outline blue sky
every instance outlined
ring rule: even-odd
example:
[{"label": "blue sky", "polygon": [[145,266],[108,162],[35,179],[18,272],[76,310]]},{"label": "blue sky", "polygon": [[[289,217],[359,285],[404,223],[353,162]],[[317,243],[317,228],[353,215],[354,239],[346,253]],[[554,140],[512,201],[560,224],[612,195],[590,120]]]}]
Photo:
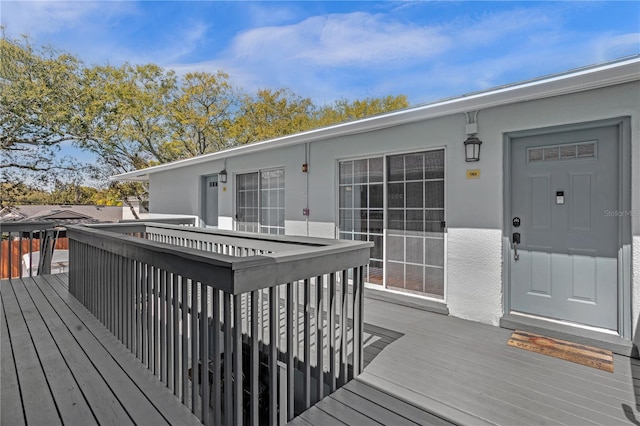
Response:
[{"label": "blue sky", "polygon": [[508,2],[454,1],[414,2],[410,1],[380,2],[305,1],[281,2],[128,1],[124,2],[1,1],[1,21],[8,35],[29,33],[36,44],[49,44],[78,55],[88,64],[152,63],[176,70],[180,74],[193,70],[226,71],[237,85],[250,92],[260,88],[287,88],[320,104],[342,98],[350,99],[401,94],[407,95],[411,104],[418,104],[640,53],[640,4],[636,2]]},{"label": "blue sky", "polygon": [[[46,2],[1,0],[0,19],[7,35],[29,34],[34,44],[47,45],[76,54],[87,64],[155,63],[181,74],[191,71],[226,71],[236,85],[249,92],[262,88],[286,88],[321,105],[340,99],[355,99],[404,94],[412,105],[420,104],[640,53],[640,1],[586,1],[543,2],[479,1],[394,1],[390,2],[344,1],[250,2],[160,1]],[[62,152],[90,162],[89,156],[65,145]]]}]

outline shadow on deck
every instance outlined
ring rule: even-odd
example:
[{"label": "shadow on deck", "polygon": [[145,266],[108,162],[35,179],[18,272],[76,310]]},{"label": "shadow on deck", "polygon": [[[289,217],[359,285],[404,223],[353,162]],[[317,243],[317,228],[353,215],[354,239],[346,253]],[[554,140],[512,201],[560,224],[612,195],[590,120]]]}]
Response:
[{"label": "shadow on deck", "polygon": [[[511,331],[367,298],[365,304],[365,370],[360,376],[295,419],[292,424],[350,425],[371,424],[399,425],[490,424],[517,425],[547,424],[588,425],[640,424],[640,361],[614,354],[614,374],[507,346]],[[0,284],[1,305],[1,424],[200,424],[199,420],[183,405],[102,325],[67,292],[65,274],[4,281]]]},{"label": "shadow on deck", "polygon": [[164,387],[153,376],[115,337],[68,292],[66,274],[4,280],[0,284],[0,293],[2,302],[1,321],[1,420],[1,425],[44,424],[50,425],[63,424],[116,424],[120,425],[135,424],[200,424],[199,420]]},{"label": "shadow on deck", "polygon": [[325,398],[290,424],[301,425],[382,424],[386,425],[481,424],[516,425],[550,424],[559,425],[605,425],[640,424],[640,360],[614,354],[614,374],[551,357],[506,346],[512,331],[376,300],[365,299],[365,353],[366,367],[363,373],[339,391]]}]

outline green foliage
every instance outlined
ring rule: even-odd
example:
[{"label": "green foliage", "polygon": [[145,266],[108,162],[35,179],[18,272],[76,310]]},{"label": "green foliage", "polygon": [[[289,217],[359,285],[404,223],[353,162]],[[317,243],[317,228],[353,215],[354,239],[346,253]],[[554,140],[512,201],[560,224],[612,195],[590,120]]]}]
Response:
[{"label": "green foliage", "polygon": [[27,185],[21,182],[9,183],[10,182],[0,183],[0,208],[8,207],[16,205],[31,204],[48,204],[50,194],[45,191]]},{"label": "green foliage", "polygon": [[3,35],[0,40],[0,151],[2,158],[0,165],[1,179],[5,181],[25,180],[29,176],[51,176],[55,172],[75,169],[72,159],[59,158],[58,152],[60,144],[83,138],[82,115],[77,101],[81,98],[82,89],[79,79],[82,64],[76,57],[47,48],[35,49],[27,38],[15,39],[8,38]]},{"label": "green foliage", "polygon": [[93,198],[97,192],[97,189],[92,187],[82,186],[75,183],[70,183],[58,182],[49,196],[48,204],[93,204]]},{"label": "green foliage", "polygon": [[244,95],[239,113],[235,118],[231,130],[232,139],[234,144],[239,145],[265,140],[310,129],[313,125],[314,106],[310,98],[302,98],[285,89],[274,90],[260,89],[255,96]]},{"label": "green foliage", "polygon": [[[407,107],[407,99],[405,95],[351,101],[341,100],[320,109],[308,98],[301,97],[286,89],[262,89],[253,94],[244,94],[232,85],[230,76],[222,71],[188,73],[179,80],[173,72],[154,64],[136,65],[126,63],[120,66],[102,65],[87,67],[73,55],[59,52],[52,48],[33,48],[28,38],[12,39],[3,36],[0,40],[0,183],[4,182],[2,199],[22,199],[25,188],[34,191],[34,198],[43,194],[28,186],[16,186],[16,182],[26,182],[26,173],[38,179],[39,186],[46,187],[58,182],[49,195],[51,202],[112,204],[131,196],[144,199],[145,189],[140,183],[114,183],[104,192],[79,185],[89,173],[93,179],[106,180],[107,176],[286,135]],[[97,165],[79,167],[72,159],[60,158],[59,149],[66,142],[93,152],[99,159]],[[70,176],[62,177],[60,172],[71,172]]]},{"label": "green foliage", "polygon": [[388,96],[380,98],[369,98],[362,100],[349,101],[345,99],[336,101],[333,105],[322,108],[319,113],[316,123],[319,126],[323,126],[355,120],[409,107],[408,98],[404,95]]},{"label": "green foliage", "polygon": [[170,142],[170,129],[167,118],[172,97],[176,89],[176,77],[172,71],[166,71],[157,65],[151,64],[134,66],[127,63],[119,67],[107,66],[98,66],[84,70],[82,82],[83,90],[84,119],[90,136],[80,141],[80,146],[93,152],[114,172],[124,172],[170,161],[172,158],[165,153],[165,145]]},{"label": "green foliage", "polygon": [[202,72],[190,73],[185,75],[173,101],[169,106],[170,110],[170,124],[172,131],[172,141],[164,146],[166,155],[174,159],[190,157],[218,151],[229,147],[230,141],[230,129],[234,120],[234,115],[238,105],[238,95],[230,82],[229,75],[221,71],[214,74]]}]

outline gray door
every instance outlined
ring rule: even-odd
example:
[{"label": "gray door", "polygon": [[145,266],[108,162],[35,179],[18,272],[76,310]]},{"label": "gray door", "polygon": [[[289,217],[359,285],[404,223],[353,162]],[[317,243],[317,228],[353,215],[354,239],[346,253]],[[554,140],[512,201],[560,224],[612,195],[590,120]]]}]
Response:
[{"label": "gray door", "polygon": [[204,178],[204,198],[203,202],[204,210],[203,215],[205,226],[218,227],[218,175],[213,176],[208,176]]},{"label": "gray door", "polygon": [[592,129],[512,139],[511,239],[514,233],[520,233],[520,244],[511,245],[510,261],[511,309],[515,311],[614,330],[618,329],[618,285],[617,260],[619,233],[617,210],[619,195],[618,127],[613,126]]}]

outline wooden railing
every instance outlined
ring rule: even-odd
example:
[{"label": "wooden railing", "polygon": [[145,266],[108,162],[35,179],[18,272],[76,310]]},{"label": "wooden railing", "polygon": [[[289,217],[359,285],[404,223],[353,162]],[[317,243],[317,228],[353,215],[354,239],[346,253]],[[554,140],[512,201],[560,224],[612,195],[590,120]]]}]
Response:
[{"label": "wooden railing", "polygon": [[[0,222],[0,279],[12,278],[35,275],[34,270],[39,274],[51,273],[53,247],[55,243],[55,250],[68,250],[68,241],[64,238],[58,238],[59,235],[64,235],[64,228],[54,229],[55,223],[43,221],[44,222]],[[55,271],[68,267],[66,261],[54,266]]]},{"label": "wooden railing", "polygon": [[101,320],[142,363],[207,425],[283,424],[359,374],[363,367],[363,268],[368,262],[371,244],[336,240],[278,237],[154,224],[127,223],[100,227],[69,227],[71,269],[69,291]]}]

